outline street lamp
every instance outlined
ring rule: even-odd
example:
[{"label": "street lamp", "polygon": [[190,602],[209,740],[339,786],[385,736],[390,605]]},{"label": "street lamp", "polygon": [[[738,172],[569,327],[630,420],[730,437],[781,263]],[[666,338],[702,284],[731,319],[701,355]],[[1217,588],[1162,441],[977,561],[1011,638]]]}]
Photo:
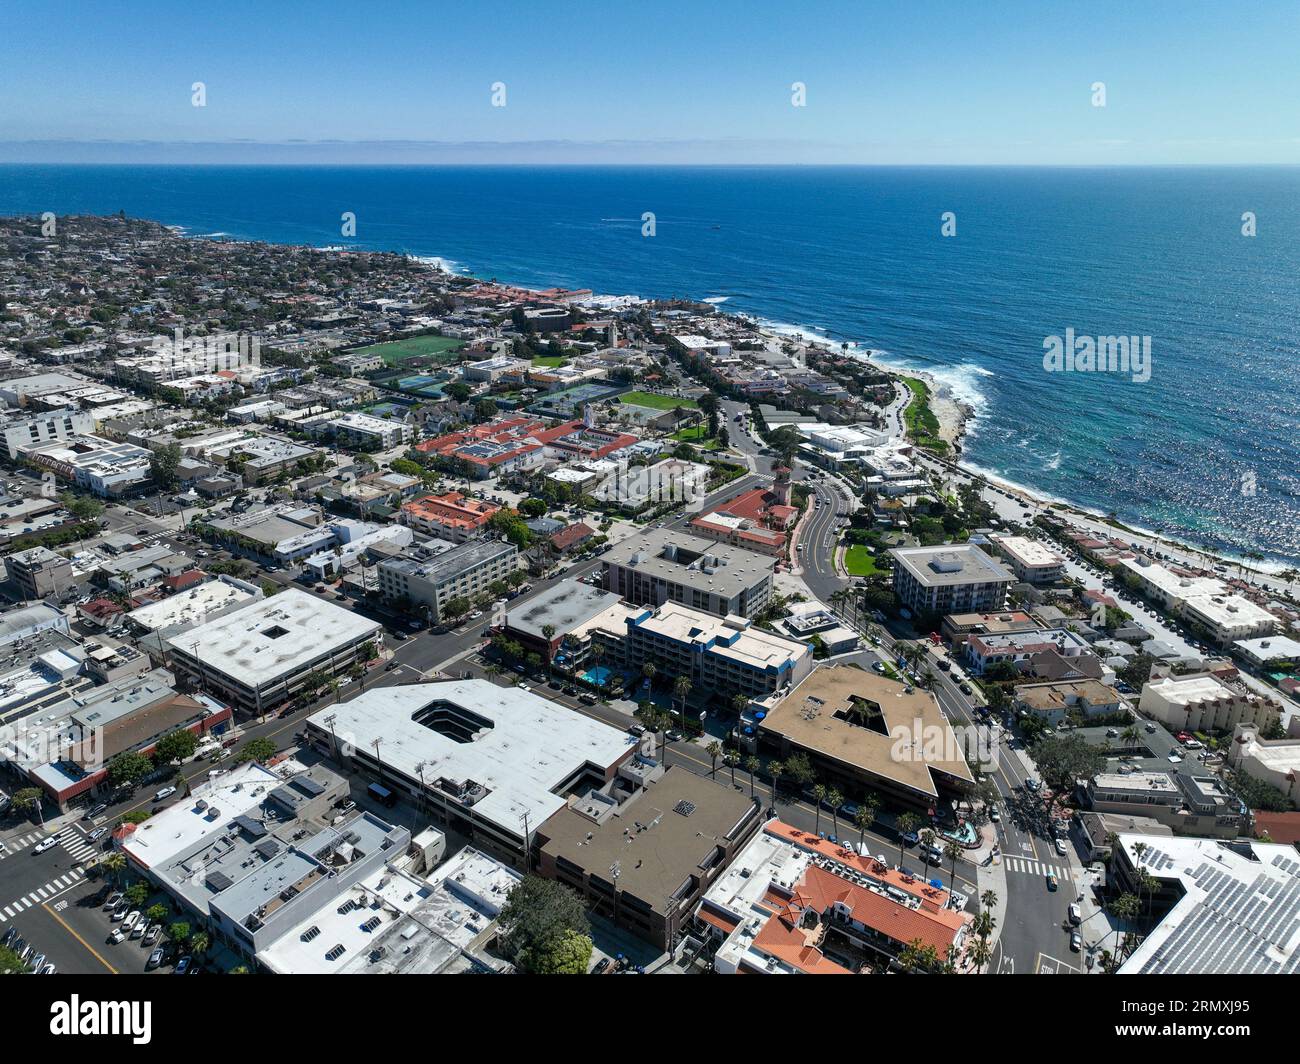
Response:
[{"label": "street lamp", "polygon": [[332,755],[334,760],[338,762],[338,752],[337,739],[334,726],[336,719],[336,714],[332,713],[324,718],[324,722],[329,726],[331,732],[332,746]]},{"label": "street lamp", "polygon": [[613,882],[613,924],[617,927],[618,897],[618,881],[621,875],[621,869],[620,862],[616,860],[610,866],[609,870],[612,876]]}]

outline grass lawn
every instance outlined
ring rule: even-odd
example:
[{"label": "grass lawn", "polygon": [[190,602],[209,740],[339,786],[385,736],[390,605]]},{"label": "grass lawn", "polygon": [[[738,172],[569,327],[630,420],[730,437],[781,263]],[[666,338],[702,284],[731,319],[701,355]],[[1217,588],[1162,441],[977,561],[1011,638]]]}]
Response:
[{"label": "grass lawn", "polygon": [[641,391],[627,392],[618,397],[622,403],[664,410],[670,410],[680,407],[684,409],[697,409],[699,405],[692,400]]},{"label": "grass lawn", "polygon": [[464,341],[447,337],[431,335],[421,335],[394,341],[371,345],[357,350],[357,354],[378,354],[389,366],[398,365],[409,358],[434,356],[454,353],[464,346]]},{"label": "grass lawn", "polygon": [[696,426],[689,426],[672,434],[671,438],[680,442],[686,442],[703,449],[720,449],[721,445],[715,438],[709,435],[707,423],[703,422]]},{"label": "grass lawn", "polygon": [[531,366],[540,368],[544,367],[549,368],[555,368],[564,365],[567,360],[564,356],[536,356],[531,361]]},{"label": "grass lawn", "polygon": [[854,544],[848,548],[844,561],[846,571],[853,576],[869,576],[878,571],[873,557],[866,546],[861,544]]},{"label": "grass lawn", "polygon": [[903,414],[909,438],[919,446],[940,453],[948,452],[948,444],[939,437],[939,422],[929,405],[930,392],[926,384],[918,378],[902,377],[913,396]]}]

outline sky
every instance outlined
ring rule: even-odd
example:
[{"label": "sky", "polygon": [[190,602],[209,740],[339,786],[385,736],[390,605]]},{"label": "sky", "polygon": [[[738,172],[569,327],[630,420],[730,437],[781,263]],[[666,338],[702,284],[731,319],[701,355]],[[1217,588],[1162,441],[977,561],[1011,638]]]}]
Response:
[{"label": "sky", "polygon": [[[743,2],[436,2],[232,0],[209,4],[86,0],[5,0],[0,5],[0,162],[256,162],[1058,164],[1300,163],[1300,3],[1139,0],[934,2],[747,0]],[[192,105],[194,82],[205,85],[206,106]],[[805,106],[792,106],[794,83],[805,85]],[[495,83],[504,84],[504,106],[492,106]],[[1094,106],[1098,81],[1104,84],[1105,106]]]}]

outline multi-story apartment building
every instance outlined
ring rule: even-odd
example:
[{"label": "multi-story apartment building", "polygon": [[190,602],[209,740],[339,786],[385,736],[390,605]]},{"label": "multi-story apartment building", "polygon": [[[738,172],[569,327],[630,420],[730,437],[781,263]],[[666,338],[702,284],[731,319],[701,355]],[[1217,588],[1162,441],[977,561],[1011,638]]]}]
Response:
[{"label": "multi-story apartment building", "polygon": [[898,548],[890,551],[894,561],[893,589],[900,605],[920,614],[940,614],[1000,611],[1004,605],[1007,589],[1015,579],[1009,571],[977,547],[969,544],[945,544],[931,547]]},{"label": "multi-story apartment building", "polygon": [[721,617],[755,617],[771,599],[775,560],[742,548],[690,536],[671,529],[651,530],[615,546],[602,558],[604,587],[630,602],[657,607],[671,601]]},{"label": "multi-story apartment building", "polygon": [[458,596],[473,599],[495,581],[506,577],[518,567],[518,550],[511,544],[497,540],[468,542],[433,557],[422,558],[417,554],[381,562],[378,567],[380,593],[384,600],[426,610],[431,620],[442,621],[445,604]]}]

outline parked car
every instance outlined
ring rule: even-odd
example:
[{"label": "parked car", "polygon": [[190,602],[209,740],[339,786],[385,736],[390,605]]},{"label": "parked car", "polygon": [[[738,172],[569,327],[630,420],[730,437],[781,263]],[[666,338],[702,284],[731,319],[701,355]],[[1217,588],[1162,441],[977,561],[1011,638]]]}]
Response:
[{"label": "parked car", "polygon": [[181,957],[178,961],[174,970],[174,974],[185,974],[190,966],[192,959],[189,955]]},{"label": "parked car", "polygon": [[153,794],[153,801],[156,802],[162,801],[176,792],[176,786],[166,786]]},{"label": "parked car", "polygon": [[904,843],[909,846],[916,845],[919,841],[919,836],[916,832],[910,831],[909,832],[903,833],[901,837]]},{"label": "parked car", "polygon": [[593,968],[590,974],[596,975],[603,974],[610,965],[610,958],[606,957],[602,957]]},{"label": "parked car", "polygon": [[665,740],[672,742],[679,742],[683,740],[683,735],[678,729],[670,728],[665,733]]},{"label": "parked car", "polygon": [[117,944],[124,940],[126,936],[120,928],[115,928],[108,937],[108,942],[111,944]]},{"label": "parked car", "polygon": [[1064,839],[1057,837],[1053,840],[1055,850],[1057,854],[1064,857],[1067,853],[1067,847]]},{"label": "parked car", "polygon": [[1071,925],[1078,925],[1082,923],[1082,918],[1080,906],[1076,903],[1071,903],[1068,907],[1068,918]]},{"label": "parked car", "polygon": [[146,963],[146,970],[150,970],[157,967],[162,963],[164,956],[164,950],[161,946],[152,951]]},{"label": "parked car", "polygon": [[83,819],[87,820],[91,820],[103,814],[108,808],[107,803],[101,803],[92,807],[84,814]]},{"label": "parked car", "polygon": [[1040,789],[1041,785],[1038,779],[1030,778],[1025,781],[1025,788],[1032,793],[1037,793]]},{"label": "parked car", "polygon": [[114,909],[121,901],[124,894],[120,891],[115,891],[109,894],[102,907],[106,911]]},{"label": "parked car", "polygon": [[47,975],[51,975],[56,974],[56,966],[52,963],[45,963],[39,970],[38,974]]},{"label": "parked car", "polygon": [[161,923],[151,923],[148,927],[143,936],[143,945],[150,946],[158,939],[161,932]]},{"label": "parked car", "polygon": [[139,910],[133,910],[124,917],[121,925],[123,930],[130,930],[136,926],[140,919],[142,914]]},{"label": "parked car", "polygon": [[1077,931],[1073,931],[1070,936],[1070,949],[1075,952],[1081,952],[1082,944],[1081,934]]},{"label": "parked car", "polygon": [[1001,818],[999,807],[996,804],[990,807],[989,812],[990,820],[995,823],[999,822]]}]

